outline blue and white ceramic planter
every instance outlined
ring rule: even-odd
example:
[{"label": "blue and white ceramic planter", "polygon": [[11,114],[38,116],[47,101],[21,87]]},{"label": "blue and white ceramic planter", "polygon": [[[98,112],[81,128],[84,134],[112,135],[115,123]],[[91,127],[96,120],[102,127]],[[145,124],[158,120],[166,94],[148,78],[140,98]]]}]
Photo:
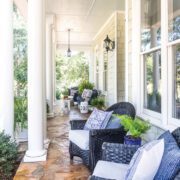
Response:
[{"label": "blue and white ceramic planter", "polygon": [[137,145],[141,146],[141,141],[142,141],[140,137],[138,138],[133,138],[132,136],[128,135],[124,137],[124,144],[129,145]]}]

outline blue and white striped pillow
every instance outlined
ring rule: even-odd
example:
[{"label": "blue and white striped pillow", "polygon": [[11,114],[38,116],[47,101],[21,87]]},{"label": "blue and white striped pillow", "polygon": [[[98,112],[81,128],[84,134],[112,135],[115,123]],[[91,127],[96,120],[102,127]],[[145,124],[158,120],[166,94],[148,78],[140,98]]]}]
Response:
[{"label": "blue and white striped pillow", "polygon": [[164,149],[164,140],[155,140],[148,143],[138,149],[131,160],[126,176],[126,180],[137,180],[135,179],[142,180],[152,180],[156,174],[156,173],[158,169],[163,155]]},{"label": "blue and white striped pillow", "polygon": [[157,173],[154,179],[154,180],[158,180],[162,179],[163,180],[167,180],[174,179],[177,174],[180,170],[180,149],[177,144],[174,138],[170,132],[168,131],[167,131],[158,138],[160,139],[164,139],[165,146],[164,155],[163,155],[161,163]]}]

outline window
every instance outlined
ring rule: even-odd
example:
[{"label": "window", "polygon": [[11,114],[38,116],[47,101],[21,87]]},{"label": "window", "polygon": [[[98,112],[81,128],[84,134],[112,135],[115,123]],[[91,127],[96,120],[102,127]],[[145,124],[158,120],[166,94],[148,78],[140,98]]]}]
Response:
[{"label": "window", "polygon": [[96,47],[95,54],[95,69],[96,67],[95,72],[96,76],[95,74],[96,80],[96,88],[99,89],[99,51]]},{"label": "window", "polygon": [[103,82],[104,86],[103,88],[106,93],[108,90],[108,55],[107,51],[104,51],[103,57],[104,65],[103,79],[104,83]]},{"label": "window", "polygon": [[144,70],[143,68],[144,74],[144,85],[143,90],[144,94],[143,97],[143,108],[152,111],[156,112],[161,113],[161,46],[160,48],[161,42],[161,1],[159,0],[142,0],[141,3],[141,51],[143,64]]},{"label": "window", "polygon": [[157,112],[161,113],[161,55],[159,50],[151,53],[149,53],[144,55],[145,67],[144,66],[145,72],[144,76],[145,78],[145,85],[144,90],[145,88],[144,101],[144,107],[147,109]]},{"label": "window", "polygon": [[168,0],[168,6],[169,10],[168,11],[169,20],[168,27],[169,25],[168,30],[169,41],[173,41],[179,39],[180,39],[180,1],[178,0]]},{"label": "window", "polygon": [[171,111],[169,112],[172,119],[180,119],[180,1],[178,0],[168,0],[168,36],[169,44],[168,49],[169,57],[168,61],[170,61],[172,65],[171,66],[172,70],[171,77],[172,85],[172,89],[170,93],[172,93],[171,97],[172,107]]},{"label": "window", "polygon": [[[137,16],[140,18],[141,23],[137,28],[134,20],[133,27],[136,31],[141,33],[137,36],[141,43],[137,43],[139,50],[133,49],[136,57],[137,54],[137,59],[141,59],[137,61],[140,68],[139,72],[134,71],[139,75],[140,80],[139,84],[141,88],[137,87],[140,93],[138,95],[141,100],[138,106],[138,114],[143,117],[151,120],[157,125],[163,124],[163,127],[168,125],[168,127],[179,126],[180,124],[180,0],[139,0],[138,3],[140,3],[137,9],[140,8],[140,15]],[[136,15],[135,11],[133,11],[133,15]],[[133,39],[136,39],[135,34]],[[136,41],[134,40],[134,44]]]},{"label": "window", "polygon": [[172,105],[173,109],[172,110],[173,114],[173,118],[180,119],[180,44],[173,46],[173,73],[174,71],[173,78],[173,106]]},{"label": "window", "polygon": [[155,47],[160,46],[161,42],[161,11],[160,7],[161,5],[161,1],[159,0],[142,0],[141,5],[141,44],[141,50],[143,51],[148,50]]}]

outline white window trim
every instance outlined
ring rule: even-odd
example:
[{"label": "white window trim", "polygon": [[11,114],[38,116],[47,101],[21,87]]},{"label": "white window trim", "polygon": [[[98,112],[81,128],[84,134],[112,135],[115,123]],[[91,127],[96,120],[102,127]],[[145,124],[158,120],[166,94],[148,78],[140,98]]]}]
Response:
[{"label": "white window trim", "polygon": [[[161,128],[166,129],[172,130],[179,126],[180,126],[180,121],[169,117],[173,115],[170,111],[172,104],[172,89],[168,89],[169,87],[173,88],[170,84],[172,77],[172,72],[171,74],[171,78],[168,77],[168,72],[170,72],[169,67],[172,71],[172,63],[170,63],[170,54],[168,54],[169,50],[168,46],[171,46],[175,44],[180,41],[180,40],[175,41],[170,43],[168,43],[168,1],[166,0],[161,0],[161,18],[161,30],[162,28],[161,37],[161,46],[153,48],[149,51],[141,52],[140,40],[141,20],[141,0],[132,1],[132,58],[133,56],[132,63],[132,85],[133,97],[132,95],[133,102],[136,108],[137,114],[140,117],[146,120],[148,120],[153,124]],[[143,87],[144,79],[142,57],[145,53],[154,51],[159,49],[161,47],[161,62],[162,76],[162,93],[161,110],[161,114],[144,109],[143,104],[144,98],[143,100],[144,92]],[[167,62],[169,58],[169,63]],[[171,97],[168,95],[171,94]],[[170,106],[167,104],[171,104]],[[168,79],[168,84],[167,82]]]}]

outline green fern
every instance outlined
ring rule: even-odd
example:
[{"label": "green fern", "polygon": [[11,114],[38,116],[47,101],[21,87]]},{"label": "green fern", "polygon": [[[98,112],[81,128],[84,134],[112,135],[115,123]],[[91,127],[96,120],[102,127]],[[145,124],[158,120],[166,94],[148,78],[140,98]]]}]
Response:
[{"label": "green fern", "polygon": [[135,138],[139,137],[150,129],[150,125],[149,122],[141,120],[141,119],[136,117],[134,120],[129,116],[127,115],[116,115],[120,120],[120,122],[123,126],[126,131],[128,131],[129,135],[130,135]]}]

